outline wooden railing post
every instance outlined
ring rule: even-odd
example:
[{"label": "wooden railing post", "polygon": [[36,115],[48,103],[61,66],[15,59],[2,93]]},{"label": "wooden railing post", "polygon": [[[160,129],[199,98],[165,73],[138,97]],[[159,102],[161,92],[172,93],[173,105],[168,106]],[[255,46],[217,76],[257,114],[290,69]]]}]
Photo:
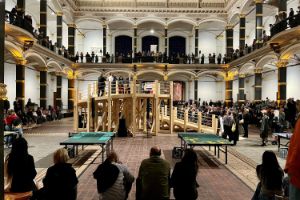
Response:
[{"label": "wooden railing post", "polygon": [[116,90],[116,94],[119,94],[119,81],[116,81],[116,87],[115,85]]},{"label": "wooden railing post", "polygon": [[170,112],[170,131],[171,135],[173,133],[174,121],[173,102],[173,83],[172,81],[168,82],[170,83],[170,102],[169,106]]},{"label": "wooden railing post", "polygon": [[198,111],[198,123],[197,121],[198,125],[198,132],[202,132],[202,112]]},{"label": "wooden railing post", "polygon": [[213,133],[217,133],[217,120],[215,114],[213,114],[212,117],[212,127]]},{"label": "wooden railing post", "polygon": [[188,116],[188,110],[187,108],[184,112],[184,132],[188,131],[187,130]]}]

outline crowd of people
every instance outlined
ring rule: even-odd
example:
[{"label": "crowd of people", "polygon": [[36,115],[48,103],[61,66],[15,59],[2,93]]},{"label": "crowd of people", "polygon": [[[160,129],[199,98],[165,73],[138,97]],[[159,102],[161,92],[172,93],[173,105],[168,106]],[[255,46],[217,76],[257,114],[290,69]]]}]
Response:
[{"label": "crowd of people", "polygon": [[266,100],[259,102],[254,102],[246,101],[244,105],[239,105],[237,102],[230,107],[226,107],[225,101],[218,101],[214,102],[210,100],[210,102],[198,100],[199,101],[179,102],[175,102],[174,104],[177,108],[177,112],[182,114],[187,108],[189,115],[189,122],[197,122],[197,115],[198,111],[202,112],[203,120],[207,121],[201,123],[212,123],[211,117],[213,114],[218,117],[218,134],[232,141],[236,144],[239,139],[239,135],[244,137],[248,137],[248,128],[249,124],[253,124],[260,129],[262,141],[261,145],[263,146],[267,145],[267,141],[269,133],[278,132],[284,132],[294,127],[297,116],[297,111],[296,106],[298,102],[300,105],[300,100],[295,101],[293,98],[288,99],[285,105],[278,105],[276,101],[271,101],[267,98]]},{"label": "crowd of people", "polygon": [[[39,106],[36,103],[32,102],[30,98],[29,98],[24,108],[23,110],[23,108],[21,99],[16,99],[13,104],[13,109],[10,108],[10,104],[8,100],[4,100],[4,125],[5,131],[11,131],[15,132],[20,136],[22,136],[23,132],[23,127],[26,126],[33,126],[36,124],[41,124],[48,121],[58,120],[62,118],[62,114],[60,108],[58,107],[55,108],[49,105],[48,108],[37,107]],[[8,143],[11,143],[11,141],[5,141]],[[12,140],[12,138],[9,138],[9,140]]]},{"label": "crowd of people", "polygon": [[[24,192],[33,191],[32,200],[46,200],[50,199],[65,200],[75,200],[77,195],[78,178],[74,169],[68,162],[69,157],[67,149],[61,148],[54,152],[53,157],[54,165],[49,167],[43,180],[43,188],[38,188],[35,184],[34,179],[37,174],[34,163],[34,159],[28,152],[28,145],[26,140],[22,136],[13,142],[13,146],[10,153],[6,156],[4,170],[5,192]],[[199,167],[199,162],[197,154],[193,149],[186,149],[181,160],[176,163],[172,172],[170,163],[161,157],[161,149],[157,146],[153,146],[150,151],[150,157],[145,159],[141,163],[136,180],[136,193],[135,195],[137,200],[150,200],[157,199],[166,200],[170,199],[170,188],[173,188],[173,192],[175,199],[182,200],[180,199],[195,200],[198,198],[198,186],[197,178]],[[285,169],[281,168],[273,151],[265,151],[262,156],[262,164],[257,165],[256,170],[259,181],[257,188],[253,195],[252,200],[274,200],[276,195],[280,197],[289,196],[289,200],[298,200],[300,196],[300,188],[299,159],[295,155],[299,156],[300,148],[297,139],[300,139],[300,122],[299,119],[291,142]],[[116,153],[112,151],[107,157],[105,161],[98,166],[93,175],[97,182],[97,188],[100,200],[122,200],[127,199],[132,187],[135,178],[125,165],[120,162]],[[289,176],[283,175],[285,171]]]}]

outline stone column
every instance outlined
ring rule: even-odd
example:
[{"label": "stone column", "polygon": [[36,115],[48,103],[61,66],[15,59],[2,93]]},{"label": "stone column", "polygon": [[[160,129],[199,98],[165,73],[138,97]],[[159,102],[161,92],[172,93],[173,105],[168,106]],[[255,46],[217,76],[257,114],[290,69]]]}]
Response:
[{"label": "stone column", "polygon": [[225,102],[227,107],[231,107],[233,104],[233,97],[232,99],[233,93],[233,78],[227,75],[225,79]]},{"label": "stone column", "polygon": [[240,29],[239,34],[240,32],[239,39],[239,47],[240,51],[243,51],[245,46],[245,37],[246,29],[245,31],[246,25],[246,16],[244,14],[240,14]]},{"label": "stone column", "polygon": [[135,56],[135,55],[137,52],[137,26],[134,26],[134,37],[133,44],[133,48],[134,52],[133,50],[134,54],[134,58]]},{"label": "stone column", "polygon": [[198,80],[194,80],[194,100],[196,101],[198,98]]},{"label": "stone column", "polygon": [[45,68],[41,68],[40,71],[40,107],[47,108],[47,69]]},{"label": "stone column", "polygon": [[63,13],[61,12],[57,12],[57,47],[60,48],[62,47],[62,40],[63,26],[62,21],[63,23]]},{"label": "stone column", "polygon": [[264,30],[263,21],[263,0],[255,0],[256,10],[256,42],[258,47],[261,47],[263,42],[263,28]]},{"label": "stone column", "polygon": [[231,25],[227,25],[226,28],[226,54],[228,58],[231,58],[232,57],[233,49],[233,26]]},{"label": "stone column", "polygon": [[71,76],[73,77],[68,77],[68,110],[72,112],[73,112],[74,105],[75,93],[75,79],[73,75]]},{"label": "stone column", "polygon": [[168,55],[168,28],[169,27],[165,26],[165,32],[164,37],[165,41],[164,45],[165,43],[164,47],[165,45],[165,53],[167,57]]},{"label": "stone column", "polygon": [[62,108],[62,76],[61,74],[57,74],[56,77],[56,97],[55,102],[56,100],[56,106],[58,106],[61,110]]},{"label": "stone column", "polygon": [[239,77],[239,96],[238,100],[239,104],[240,105],[244,103],[245,103],[246,98],[245,97],[245,74],[240,74]]},{"label": "stone column", "polygon": [[195,57],[197,58],[199,55],[198,43],[199,31],[199,26],[195,26]]},{"label": "stone column", "polygon": [[25,96],[25,67],[24,63],[20,62],[17,64],[16,65],[16,98],[21,100],[22,104],[22,109],[24,108]]},{"label": "stone column", "polygon": [[25,12],[25,7],[26,3],[25,5],[25,0],[17,0],[17,12],[19,16],[23,16],[23,15]]},{"label": "stone column", "polygon": [[40,0],[40,32],[43,32],[43,36],[46,37],[47,35],[47,0]]},{"label": "stone column", "polygon": [[68,24],[68,49],[69,55],[74,56],[75,54],[75,33],[76,25],[74,24]]},{"label": "stone column", "polygon": [[103,26],[103,56],[107,53],[106,46],[107,31],[107,26],[105,23]]},{"label": "stone column", "polygon": [[280,60],[277,62],[278,72],[278,85],[277,100],[279,105],[286,102],[287,96],[286,98],[287,88],[287,68],[288,60]]},{"label": "stone column", "polygon": [[5,47],[4,49],[5,37],[5,1],[0,1],[0,123],[1,121],[0,130],[0,158],[2,158],[0,161],[0,194],[3,194],[0,198],[2,200],[4,199],[4,158],[4,131],[4,127],[2,124],[4,116],[4,101],[6,98],[6,92],[7,94],[6,86],[4,83],[4,55]]},{"label": "stone column", "polygon": [[255,98],[254,96],[254,101],[259,102],[262,100],[262,70],[261,68],[257,68],[256,70],[255,68],[255,83],[254,88],[255,92],[254,94]]}]

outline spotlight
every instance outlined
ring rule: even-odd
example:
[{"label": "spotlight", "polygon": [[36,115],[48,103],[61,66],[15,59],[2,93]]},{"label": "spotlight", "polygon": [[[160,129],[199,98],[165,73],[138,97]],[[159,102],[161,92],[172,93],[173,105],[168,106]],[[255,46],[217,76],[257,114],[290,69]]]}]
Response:
[{"label": "spotlight", "polygon": [[150,33],[153,34],[154,32],[153,28],[152,30],[151,28]]}]

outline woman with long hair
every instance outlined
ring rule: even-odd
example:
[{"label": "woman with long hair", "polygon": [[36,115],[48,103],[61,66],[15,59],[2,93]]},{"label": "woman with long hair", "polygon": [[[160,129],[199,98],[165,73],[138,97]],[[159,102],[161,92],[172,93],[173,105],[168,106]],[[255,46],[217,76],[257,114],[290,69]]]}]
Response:
[{"label": "woman with long hair", "polygon": [[275,199],[275,195],[283,195],[283,187],[282,189],[283,182],[283,178],[284,174],[282,169],[279,164],[275,154],[273,151],[266,151],[263,153],[262,160],[262,164],[258,165],[256,169],[257,175],[260,181],[259,185],[256,192],[255,199],[254,197],[251,199],[256,200],[271,200]]},{"label": "woman with long hair", "polygon": [[197,199],[198,195],[197,189],[198,185],[196,179],[198,171],[198,160],[196,152],[192,149],[187,149],[185,152],[181,162],[176,163],[171,178],[171,186],[173,187],[174,191],[174,195],[176,199],[177,200],[193,200]]},{"label": "woman with long hair", "polygon": [[12,184],[6,184],[7,186],[6,191],[13,192],[26,192],[31,191],[36,188],[35,187],[34,179],[37,173],[36,172],[33,157],[29,154],[28,153],[28,145],[26,140],[22,137],[15,139],[12,144],[12,148],[10,153],[7,156],[5,160],[5,168],[6,166],[5,172],[6,180],[10,180]]}]

